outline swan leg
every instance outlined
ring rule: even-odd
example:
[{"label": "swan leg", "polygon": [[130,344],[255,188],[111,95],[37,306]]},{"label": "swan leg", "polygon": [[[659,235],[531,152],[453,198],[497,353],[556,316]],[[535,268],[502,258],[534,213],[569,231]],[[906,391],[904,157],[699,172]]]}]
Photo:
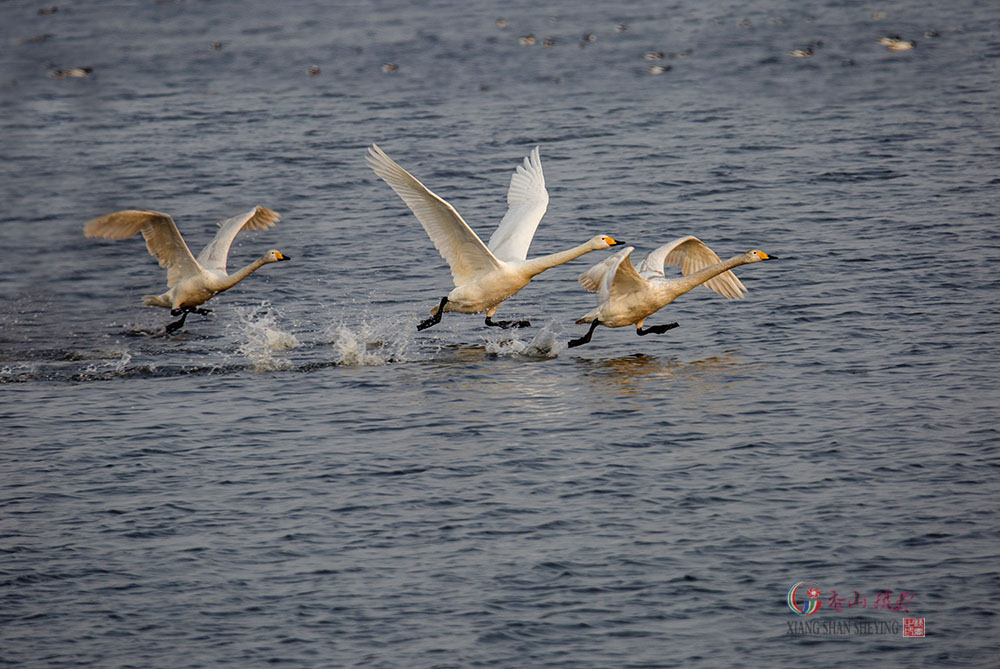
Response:
[{"label": "swan leg", "polygon": [[169,334],[181,328],[184,324],[188,315],[192,313],[203,315],[211,314],[212,310],[194,307],[182,307],[180,308],[171,310],[171,315],[182,315],[179,320],[169,323],[165,328],[164,334]]},{"label": "swan leg", "polygon": [[448,301],[448,297],[446,296],[441,299],[437,312],[432,317],[425,320],[418,324],[417,329],[418,331],[426,329],[440,322],[445,306]]},{"label": "swan leg", "polygon": [[495,327],[499,327],[505,329],[530,327],[530,321],[525,320],[515,321],[493,321],[489,315],[485,319],[485,325]]},{"label": "swan leg", "polygon": [[669,330],[680,326],[677,322],[667,324],[652,326],[644,330],[639,326],[636,331],[639,336],[643,336],[649,334],[662,334]]},{"label": "swan leg", "polygon": [[183,326],[190,311],[186,309],[171,310],[171,315],[177,315],[177,313],[181,313],[181,318],[178,320],[170,323],[166,325],[164,334],[170,334],[179,329]]},{"label": "swan leg", "polygon": [[588,332],[583,336],[579,338],[568,341],[568,347],[575,347],[589,343],[596,328],[600,323],[599,319],[592,321]]}]

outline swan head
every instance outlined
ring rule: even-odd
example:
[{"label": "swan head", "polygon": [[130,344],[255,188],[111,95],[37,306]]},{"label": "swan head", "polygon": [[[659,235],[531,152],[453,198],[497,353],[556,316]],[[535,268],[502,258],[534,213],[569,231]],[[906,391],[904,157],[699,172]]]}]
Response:
[{"label": "swan head", "polygon": [[264,262],[270,263],[288,260],[290,258],[281,252],[277,250],[273,249],[266,252],[262,258]]},{"label": "swan head", "polygon": [[596,250],[601,250],[609,248],[613,246],[623,245],[625,243],[617,240],[607,235],[597,235],[590,240],[588,244]]},{"label": "swan head", "polygon": [[753,249],[744,254],[748,263],[758,262],[768,260],[777,259],[777,256],[770,255],[760,250]]}]

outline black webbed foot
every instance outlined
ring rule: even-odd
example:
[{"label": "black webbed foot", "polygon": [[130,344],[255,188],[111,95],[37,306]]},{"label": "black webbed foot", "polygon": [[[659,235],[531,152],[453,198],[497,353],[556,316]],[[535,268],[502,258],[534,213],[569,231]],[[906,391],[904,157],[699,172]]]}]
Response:
[{"label": "black webbed foot", "polygon": [[442,315],[444,312],[444,308],[448,300],[447,295],[441,299],[437,312],[431,317],[418,324],[417,329],[419,331],[426,329],[440,322]]},{"label": "black webbed foot", "polygon": [[164,334],[170,334],[181,328],[184,324],[188,315],[192,313],[202,315],[212,314],[212,310],[198,307],[182,307],[175,309],[171,309],[171,315],[175,316],[179,315],[182,317],[176,321],[170,323],[165,327]]},{"label": "black webbed foot", "polygon": [[652,326],[644,330],[643,328],[637,328],[637,334],[640,336],[644,336],[648,334],[662,334],[669,330],[670,330],[679,326],[677,322],[674,323]]},{"label": "black webbed foot", "polygon": [[493,321],[489,315],[485,319],[485,325],[493,327],[499,327],[505,329],[530,327],[531,323],[527,320],[513,321]]},{"label": "black webbed foot", "polygon": [[590,342],[594,331],[599,324],[601,323],[597,320],[592,321],[588,332],[583,336],[579,338],[568,341],[568,348],[576,347]]},{"label": "black webbed foot", "polygon": [[189,311],[181,309],[171,311],[172,315],[178,315],[174,312],[179,312],[182,314],[180,319],[170,323],[165,326],[164,334],[170,334],[183,327]]}]

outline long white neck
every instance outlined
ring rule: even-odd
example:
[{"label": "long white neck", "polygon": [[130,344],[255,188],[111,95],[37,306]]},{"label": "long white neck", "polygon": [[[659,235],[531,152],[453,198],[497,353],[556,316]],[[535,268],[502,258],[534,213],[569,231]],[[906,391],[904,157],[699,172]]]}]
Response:
[{"label": "long white neck", "polygon": [[548,255],[542,256],[525,261],[522,267],[533,276],[553,267],[563,264],[579,257],[591,251],[595,250],[589,241],[570,249]]},{"label": "long white neck", "polygon": [[224,281],[222,290],[226,290],[234,286],[258,269],[267,263],[266,257],[261,257],[233,273],[228,275]]},{"label": "long white neck", "polygon": [[719,275],[736,267],[753,262],[744,254],[740,254],[722,262],[715,264],[683,277],[670,279],[663,286],[668,287],[673,299],[685,293]]}]

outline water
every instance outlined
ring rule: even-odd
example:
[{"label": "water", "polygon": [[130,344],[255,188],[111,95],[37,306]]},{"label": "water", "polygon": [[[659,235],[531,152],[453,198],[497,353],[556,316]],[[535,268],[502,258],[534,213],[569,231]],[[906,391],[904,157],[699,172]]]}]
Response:
[{"label": "water", "polygon": [[[441,0],[419,8],[400,2],[63,3],[49,16],[27,1],[0,6],[0,130],[2,153],[0,366],[2,431],[0,663],[11,666],[777,666],[801,659],[913,667],[988,666],[996,657],[998,570],[997,294],[1000,23],[991,3],[656,3],[509,3],[502,9]],[[523,332],[486,329],[480,316],[452,314],[420,334],[414,326],[450,287],[447,269],[408,210],[364,165],[365,148],[373,141],[452,203],[484,237],[501,218],[510,171],[539,144],[551,200],[531,253],[551,253],[605,232],[647,251],[679,235],[697,234],[724,257],[757,247],[782,258],[738,271],[750,293],[737,303],[697,289],[649,320],[682,324],[661,337],[599,328],[589,346],[567,350],[594,298],[574,282],[599,252],[543,274],[501,308],[496,318],[533,320]],[[170,337],[155,336],[170,316],[141,305],[141,295],[162,291],[164,276],[139,239],[111,242],[83,238],[82,222],[120,208],[170,212],[194,249],[209,241],[215,223],[258,203],[283,213],[277,228],[237,238],[231,268],[278,247],[293,261],[266,266]],[[785,594],[799,580],[822,589],[821,610],[811,617],[792,613]],[[824,633],[863,619],[897,626],[892,633]],[[876,39],[894,33],[919,42],[913,51],[889,52]],[[903,638],[899,626],[906,616],[926,619],[926,639]],[[669,72],[648,75],[645,51],[665,51]],[[51,78],[51,70],[92,67],[88,78]],[[811,59],[787,56],[821,39]]]}]

